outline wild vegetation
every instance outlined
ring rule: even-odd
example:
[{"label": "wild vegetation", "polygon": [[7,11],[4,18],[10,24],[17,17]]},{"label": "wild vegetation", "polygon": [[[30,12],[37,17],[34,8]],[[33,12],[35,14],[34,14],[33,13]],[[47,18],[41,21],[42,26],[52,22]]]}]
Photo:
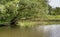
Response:
[{"label": "wild vegetation", "polygon": [[[23,25],[24,23],[24,26],[28,26],[29,24],[34,25],[32,24],[36,24],[40,25],[39,24],[41,25],[45,24],[43,25],[47,24],[51,24],[49,22],[45,22],[46,20],[56,20],[60,19],[60,10],[59,12],[60,8],[56,7],[58,8],[53,9],[52,7],[47,4],[47,0],[0,0],[0,24],[2,24],[9,25],[9,24],[13,26],[14,25],[21,25],[22,24]],[[55,18],[56,18],[57,19],[55,19]]]}]

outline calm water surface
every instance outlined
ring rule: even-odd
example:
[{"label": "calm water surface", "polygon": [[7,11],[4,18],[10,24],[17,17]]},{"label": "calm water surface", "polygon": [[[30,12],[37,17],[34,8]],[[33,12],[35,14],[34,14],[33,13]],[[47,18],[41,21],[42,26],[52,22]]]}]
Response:
[{"label": "calm water surface", "polygon": [[29,28],[25,28],[21,27],[23,28],[17,27],[13,28],[8,26],[6,27],[0,27],[0,37],[60,37],[60,25],[50,25],[46,26],[38,26]]}]

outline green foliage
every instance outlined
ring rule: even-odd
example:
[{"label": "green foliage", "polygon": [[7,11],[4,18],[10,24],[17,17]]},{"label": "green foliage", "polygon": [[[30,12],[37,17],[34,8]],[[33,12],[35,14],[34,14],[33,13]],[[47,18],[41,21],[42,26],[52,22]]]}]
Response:
[{"label": "green foliage", "polygon": [[[1,23],[2,21],[6,22],[4,21],[10,22],[12,18],[13,19],[14,17],[21,18],[27,18],[25,19],[35,17],[39,14],[40,15],[45,15],[43,14],[47,13],[47,5],[46,0],[1,0],[0,3],[1,4],[0,7],[0,19]],[[18,15],[18,16],[17,17],[17,15]],[[2,18],[3,18],[3,19],[2,20]]]},{"label": "green foliage", "polygon": [[0,0],[0,4],[7,4],[5,3],[9,2],[14,0]]},{"label": "green foliage", "polygon": [[19,5],[19,7],[18,11],[19,11],[21,16],[24,17],[30,17],[30,16],[35,14],[33,13],[37,13],[36,8],[36,6],[37,4],[29,0],[29,1],[24,0],[26,1],[22,0],[20,0]]},{"label": "green foliage", "polygon": [[20,0],[19,4],[19,8],[18,11],[20,11],[21,16],[28,17],[32,16],[30,15],[35,15],[36,17],[36,14],[42,15],[41,14],[47,13],[47,7],[46,0]]},{"label": "green foliage", "polygon": [[60,8],[58,7],[54,8],[51,8],[51,15],[60,15]]},{"label": "green foliage", "polygon": [[6,7],[5,9],[4,5],[0,5],[0,21],[1,19],[0,23],[1,21],[5,21],[6,19]]}]

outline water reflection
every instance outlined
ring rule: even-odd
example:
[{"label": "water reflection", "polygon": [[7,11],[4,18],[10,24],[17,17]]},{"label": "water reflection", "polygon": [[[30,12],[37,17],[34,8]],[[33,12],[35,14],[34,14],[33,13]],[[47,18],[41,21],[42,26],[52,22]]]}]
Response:
[{"label": "water reflection", "polygon": [[19,28],[21,27],[12,28],[8,26],[9,27],[0,27],[0,37],[42,37],[40,32],[37,31],[37,28]]},{"label": "water reflection", "polygon": [[19,27],[18,26],[14,28],[12,28],[9,26],[5,27],[7,26],[3,27],[0,27],[0,37],[60,37],[60,28],[59,30],[60,26],[60,25],[49,25],[47,26],[41,26],[31,27],[27,28]]},{"label": "water reflection", "polygon": [[44,34],[45,36],[43,37],[60,37],[60,25],[47,25],[49,26],[44,26]]}]

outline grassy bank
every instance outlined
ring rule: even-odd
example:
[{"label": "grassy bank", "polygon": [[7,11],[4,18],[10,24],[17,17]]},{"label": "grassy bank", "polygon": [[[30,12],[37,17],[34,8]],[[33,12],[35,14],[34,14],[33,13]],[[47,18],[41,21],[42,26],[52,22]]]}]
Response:
[{"label": "grassy bank", "polygon": [[48,19],[51,20],[60,20],[60,15],[48,15]]},{"label": "grassy bank", "polygon": [[[47,15],[47,18],[43,17],[43,19],[39,18],[35,18],[23,20],[18,21],[18,24],[17,25],[24,26],[28,27],[27,26],[31,27],[30,26],[43,25],[49,25],[56,24],[60,24],[60,21],[56,21],[56,20],[60,20],[60,15],[54,15],[56,16],[52,15]],[[45,18],[45,19],[44,20],[44,18]]]},{"label": "grassy bank", "polygon": [[30,27],[40,25],[50,25],[57,24],[55,25],[60,24],[60,22],[55,21],[55,22],[50,21],[44,22],[46,21],[41,22],[43,21],[24,21],[22,22],[23,21],[18,22],[17,26],[18,25],[25,27]]}]

